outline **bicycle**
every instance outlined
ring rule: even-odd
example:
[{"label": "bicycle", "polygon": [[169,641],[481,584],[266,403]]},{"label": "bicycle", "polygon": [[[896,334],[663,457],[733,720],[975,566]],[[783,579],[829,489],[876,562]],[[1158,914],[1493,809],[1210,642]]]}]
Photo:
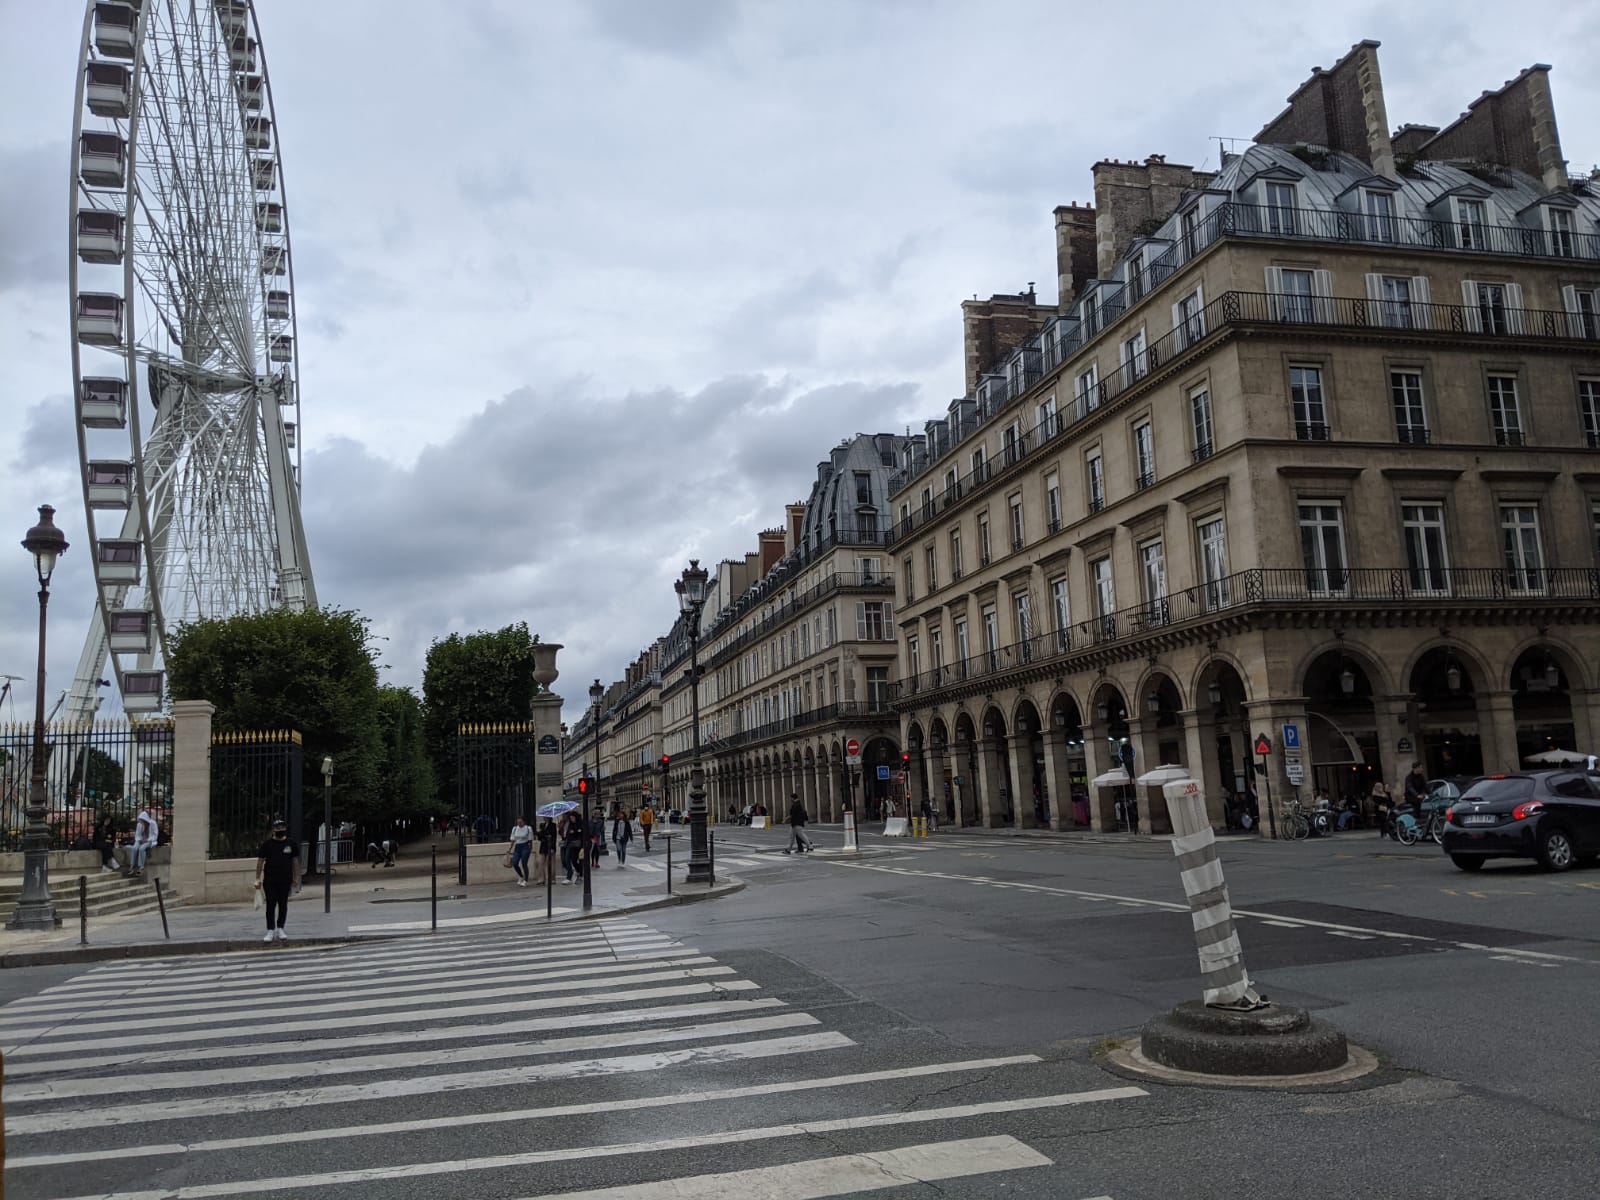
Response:
[{"label": "bicycle", "polygon": [[1288,800],[1281,805],[1278,815],[1279,823],[1279,837],[1283,840],[1303,840],[1308,837],[1311,831],[1310,819],[1296,801]]}]

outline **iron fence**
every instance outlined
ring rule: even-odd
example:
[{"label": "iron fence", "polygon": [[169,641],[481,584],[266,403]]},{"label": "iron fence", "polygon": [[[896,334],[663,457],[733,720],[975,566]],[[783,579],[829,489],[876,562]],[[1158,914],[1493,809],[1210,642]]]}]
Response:
[{"label": "iron fence", "polygon": [[[47,725],[44,738],[45,798],[52,849],[87,848],[96,822],[110,817],[118,833],[130,832],[139,807],[150,804],[165,828],[169,824],[164,815],[171,808],[173,728],[168,718],[136,722],[123,721]],[[0,726],[0,851],[21,850],[34,756],[34,725],[30,722]]]},{"label": "iron fence", "polygon": [[461,725],[452,737],[450,751],[455,761],[456,794],[455,799],[457,819],[478,843],[504,839],[519,815],[533,823],[536,800],[535,779],[535,736],[532,722],[498,722]]},{"label": "iron fence", "polygon": [[214,732],[211,743],[208,858],[215,859],[254,857],[276,819],[284,820],[296,840],[305,840],[303,801],[303,749],[298,731]]}]

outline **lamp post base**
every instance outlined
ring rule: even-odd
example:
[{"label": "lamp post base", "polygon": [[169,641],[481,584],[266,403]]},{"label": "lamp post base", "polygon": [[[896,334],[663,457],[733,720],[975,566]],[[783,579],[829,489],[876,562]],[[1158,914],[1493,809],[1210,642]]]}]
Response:
[{"label": "lamp post base", "polygon": [[5,927],[13,931],[48,931],[59,929],[63,923],[52,902],[48,901],[30,904],[19,901],[17,908]]},{"label": "lamp post base", "polygon": [[708,816],[705,797],[704,775],[698,764],[692,768],[689,788],[691,851],[686,882],[710,884],[712,880],[708,841]]}]

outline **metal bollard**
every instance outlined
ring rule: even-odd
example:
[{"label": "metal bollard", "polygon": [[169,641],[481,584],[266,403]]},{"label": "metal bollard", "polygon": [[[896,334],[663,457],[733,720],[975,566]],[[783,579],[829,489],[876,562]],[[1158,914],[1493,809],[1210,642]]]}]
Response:
[{"label": "metal bollard", "polygon": [[163,927],[164,937],[170,939],[170,932],[165,908],[160,879],[156,878],[152,880],[158,902]]},{"label": "metal bollard", "polygon": [[437,932],[437,846],[432,846],[431,851],[431,870],[430,874],[431,894],[431,920],[430,931]]},{"label": "metal bollard", "polygon": [[80,875],[78,880],[80,927],[80,945],[88,946],[87,933],[87,877]]},{"label": "metal bollard", "polygon": [[670,835],[664,838],[667,844],[667,891],[669,895],[672,894],[672,845],[673,839]]},{"label": "metal bollard", "polygon": [[554,860],[553,856],[540,853],[545,865],[547,900],[547,920],[553,918],[553,882]]},{"label": "metal bollard", "polygon": [[707,835],[708,847],[708,888],[715,885],[715,863],[714,832],[708,831]]}]

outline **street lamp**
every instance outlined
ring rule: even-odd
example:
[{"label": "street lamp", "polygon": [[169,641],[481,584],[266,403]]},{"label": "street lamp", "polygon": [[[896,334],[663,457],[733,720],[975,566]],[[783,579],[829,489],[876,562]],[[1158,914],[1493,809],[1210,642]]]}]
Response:
[{"label": "street lamp", "polygon": [[331,822],[331,793],[333,774],[333,759],[329,756],[325,756],[322,762],[322,772],[324,783],[324,809],[322,863],[324,886],[324,913],[331,913],[331,844],[333,833]]},{"label": "street lamp", "polygon": [[[605,691],[597,677],[588,690],[592,705],[595,736],[595,765],[593,806],[598,807],[600,803],[600,783],[601,701]],[[584,845],[583,899],[582,906],[585,910],[592,908],[592,869],[595,845],[589,829],[590,802],[585,800],[582,823]],[[603,824],[600,833],[603,841],[604,831]]]},{"label": "street lamp", "polygon": [[700,619],[706,597],[708,571],[700,567],[698,560],[692,560],[675,585],[691,649],[690,683],[693,756],[689,784],[691,851],[687,881],[711,883],[711,868],[708,849],[707,820],[698,713],[698,674],[697,651]]},{"label": "street lamp", "polygon": [[39,584],[39,620],[36,704],[29,791],[24,838],[24,880],[20,899],[7,928],[19,930],[54,929],[62,924],[50,896],[48,881],[49,828],[46,821],[45,770],[46,747],[44,705],[46,668],[46,619],[50,578],[59,557],[69,546],[62,532],[53,524],[53,506],[39,506],[39,523],[30,529],[21,545],[33,555]]}]

